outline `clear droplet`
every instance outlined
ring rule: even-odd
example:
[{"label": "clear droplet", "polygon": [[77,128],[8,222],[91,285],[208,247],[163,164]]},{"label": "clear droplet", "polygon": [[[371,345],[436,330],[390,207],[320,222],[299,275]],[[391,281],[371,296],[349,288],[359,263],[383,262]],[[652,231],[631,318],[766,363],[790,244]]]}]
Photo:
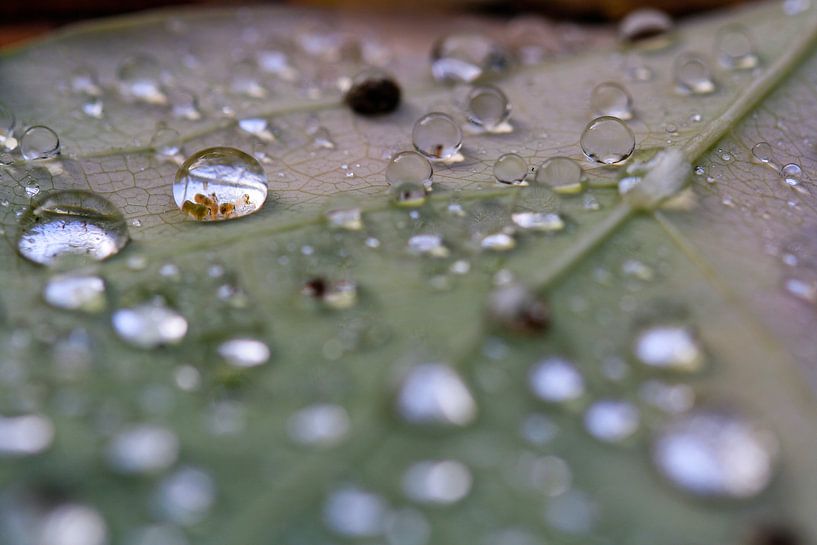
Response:
[{"label": "clear droplet", "polygon": [[231,66],[229,88],[232,93],[258,99],[266,97],[268,93],[266,88],[262,85],[259,79],[258,68],[255,62],[249,59],[245,59]]},{"label": "clear droplet", "polygon": [[178,131],[174,129],[165,127],[161,127],[155,132],[150,141],[150,145],[157,155],[163,158],[170,159],[177,158],[181,150],[181,137]]},{"label": "clear droplet", "polygon": [[107,452],[108,463],[118,472],[130,474],[145,474],[156,473],[168,468],[176,461],[180,449],[179,441],[175,434],[167,428],[150,424],[144,424],[125,429],[117,434],[108,447]]},{"label": "clear droplet", "polygon": [[156,59],[147,55],[139,54],[128,57],[121,62],[117,70],[120,92],[126,99],[134,101],[157,105],[167,105],[167,98],[161,86],[161,67]]},{"label": "clear droplet", "polygon": [[190,156],[179,168],[173,186],[174,199],[181,210],[194,219],[201,221],[217,221],[238,218],[254,213],[264,204],[267,196],[267,177],[261,165],[251,156],[235,148],[223,147],[215,147],[202,150]]},{"label": "clear droplet", "polygon": [[638,44],[648,48],[659,48],[667,46],[670,42],[670,34],[674,27],[671,17],[664,12],[650,8],[636,9],[626,16],[619,24],[619,35],[622,41],[632,44]]},{"label": "clear droplet", "polygon": [[540,332],[548,327],[550,320],[550,311],[543,299],[539,297],[522,284],[511,282],[497,287],[489,296],[487,305],[490,318],[507,329],[528,333]]},{"label": "clear droplet", "polygon": [[336,145],[329,132],[325,127],[319,126],[308,133],[312,136],[312,146],[318,149],[335,149]]},{"label": "clear droplet", "polygon": [[554,233],[565,229],[565,223],[563,219],[559,214],[544,212],[521,211],[512,213],[512,220],[515,225],[521,229],[549,233]]},{"label": "clear droplet", "polygon": [[499,183],[510,185],[520,185],[524,184],[528,173],[528,166],[526,161],[519,155],[515,153],[505,153],[498,158],[494,164],[493,169],[494,176]]},{"label": "clear droplet", "polygon": [[408,242],[408,249],[410,253],[418,255],[425,255],[442,258],[448,256],[450,252],[445,245],[441,235],[433,234],[419,234],[411,237]]},{"label": "clear droplet", "polygon": [[326,525],[334,532],[342,536],[350,538],[359,538],[376,537],[383,532],[388,507],[385,501],[378,495],[353,486],[346,486],[333,491],[326,501],[323,508],[323,515]]},{"label": "clear droplet", "polygon": [[586,156],[593,161],[603,164],[610,165],[616,164],[628,159],[635,149],[635,137],[633,132],[626,124],[616,117],[602,116],[591,121],[584,130],[581,136],[581,147]]},{"label": "clear droplet", "polygon": [[392,193],[394,201],[398,206],[405,207],[417,207],[422,206],[426,202],[428,194],[426,187],[418,183],[404,182],[394,187]]},{"label": "clear droplet", "polygon": [[254,137],[260,141],[267,143],[274,142],[276,138],[268,120],[264,118],[253,117],[255,118],[245,118],[238,121],[238,126],[240,130]]},{"label": "clear droplet", "polygon": [[33,414],[16,416],[0,416],[0,457],[22,457],[36,455],[46,450],[51,445],[54,435],[54,427],[51,421],[45,416]]},{"label": "clear droplet", "polygon": [[652,441],[652,458],[660,473],[669,481],[680,489],[696,496],[712,498],[747,499],[758,495],[768,486],[774,474],[778,450],[777,442],[770,432],[735,412],[721,409],[698,409],[679,417],[659,431]]},{"label": "clear droplet", "polygon": [[8,106],[1,102],[0,103],[0,144],[4,144],[4,146],[8,148],[8,146],[5,146],[8,140],[13,140],[13,132],[16,125],[16,117],[13,111]]},{"label": "clear droplet", "polygon": [[188,328],[187,320],[177,312],[159,303],[147,303],[135,307],[119,309],[112,314],[112,324],[115,331],[120,338],[129,344],[138,348],[149,349],[164,345],[178,344],[186,335]]},{"label": "clear droplet", "polygon": [[441,112],[432,112],[418,119],[413,128],[412,138],[415,149],[430,159],[449,162],[462,161],[460,152],[463,137],[461,129],[449,115]]},{"label": "clear droplet", "polygon": [[79,66],[72,71],[69,84],[72,92],[78,94],[93,97],[99,97],[102,93],[102,91],[97,73],[92,67],[86,66]]},{"label": "clear droplet", "polygon": [[538,398],[551,403],[564,403],[576,400],[582,397],[585,392],[584,379],[572,362],[560,357],[551,357],[538,362],[530,371],[528,376],[530,388]]},{"label": "clear droplet", "polygon": [[30,126],[25,130],[20,140],[20,148],[23,158],[28,161],[51,159],[60,154],[60,141],[58,135],[50,128],[42,125]]},{"label": "clear droplet", "polygon": [[91,97],[82,104],[81,108],[84,114],[92,118],[97,119],[102,119],[104,112],[104,105],[103,101],[99,98]]},{"label": "clear droplet", "polygon": [[704,360],[703,350],[694,332],[688,327],[681,325],[668,324],[664,325],[654,325],[642,330],[636,335],[633,345],[633,352],[636,359],[640,362],[650,367],[675,371],[693,372],[698,370],[703,366]]},{"label": "clear droplet", "polygon": [[622,86],[613,82],[605,82],[598,85],[593,89],[590,101],[591,110],[595,115],[616,117],[623,120],[628,120],[633,117],[632,104],[632,98],[626,89]]},{"label": "clear droplet", "polygon": [[511,103],[500,88],[489,85],[473,87],[467,97],[466,115],[469,122],[478,127],[490,132],[508,132],[509,126],[507,122],[511,113]]},{"label": "clear droplet", "polygon": [[327,221],[329,225],[335,228],[351,231],[360,231],[363,227],[362,212],[360,208],[345,208],[329,210],[326,214]]},{"label": "clear droplet", "polygon": [[403,183],[418,184],[423,186],[428,189],[432,184],[433,169],[431,164],[426,157],[414,151],[403,151],[393,156],[386,168],[385,175],[386,181],[391,185],[396,187]]},{"label": "clear droplet", "polygon": [[802,176],[802,169],[799,164],[794,163],[790,163],[783,166],[780,171],[781,175],[786,183],[790,186],[796,186],[800,183]]},{"label": "clear droplet", "polygon": [[18,244],[18,251],[24,257],[39,264],[50,265],[62,258],[73,256],[78,258],[87,257],[96,260],[103,260],[118,253],[127,243],[129,239],[127,224],[120,211],[108,200],[91,192],[79,190],[64,190],[39,194],[31,203],[31,208],[21,217]]},{"label": "clear droplet", "polygon": [[509,67],[510,61],[509,56],[501,46],[486,36],[479,34],[462,33],[445,36],[436,41],[431,51],[432,73],[435,80],[448,83],[470,83],[485,75],[502,73]]},{"label": "clear droplet", "polygon": [[451,426],[466,426],[476,418],[477,406],[466,384],[452,367],[439,363],[428,363],[413,366],[405,376],[399,388],[396,403],[398,414],[407,422],[413,424],[425,424]]},{"label": "clear droplet", "polygon": [[344,439],[348,433],[350,428],[349,416],[343,407],[330,404],[315,404],[298,411],[289,418],[287,427],[290,438],[297,443],[308,446],[329,447],[336,445]]},{"label": "clear droplet", "polygon": [[601,441],[615,443],[621,442],[632,436],[638,429],[640,421],[639,409],[630,402],[622,400],[605,399],[594,402],[587,410],[584,417],[585,427],[590,435]]},{"label": "clear droplet", "polygon": [[768,164],[774,160],[772,147],[769,143],[765,142],[759,142],[752,147],[752,153],[755,158],[760,162]]},{"label": "clear droplet", "polygon": [[701,95],[710,94],[716,90],[716,85],[706,61],[698,55],[691,53],[685,53],[678,56],[673,64],[674,76],[677,90],[682,94]]},{"label": "clear droplet", "polygon": [[192,90],[176,86],[168,89],[167,94],[168,101],[171,107],[171,113],[174,118],[192,121],[199,121],[202,117],[198,97]]},{"label": "clear droplet", "polygon": [[53,307],[68,310],[77,310],[87,312],[97,312],[103,310],[106,304],[105,285],[103,279],[95,275],[75,274],[64,274],[51,277],[46,284],[43,291],[43,297],[46,303]]},{"label": "clear droplet", "polygon": [[720,64],[726,68],[736,70],[743,70],[755,68],[759,63],[759,59],[757,55],[751,38],[747,29],[741,25],[737,24],[731,24],[722,28],[717,32],[715,46],[715,50]]},{"label": "clear droplet", "polygon": [[535,179],[536,182],[545,185],[557,193],[566,194],[574,194],[580,192],[582,188],[582,184],[583,172],[581,166],[574,160],[568,157],[554,157],[546,160],[537,168]]},{"label": "clear droplet", "polygon": [[209,474],[199,469],[191,467],[185,467],[178,470],[160,482],[156,496],[157,507],[165,519],[181,525],[192,525],[203,519],[215,500],[215,484]]},{"label": "clear droplet", "polygon": [[218,348],[218,353],[229,365],[240,368],[247,368],[259,366],[267,362],[270,357],[270,349],[264,342],[256,339],[248,338],[234,338],[221,343]]},{"label": "clear droplet", "polygon": [[442,505],[451,505],[463,499],[470,492],[472,481],[471,473],[465,465],[455,460],[431,460],[419,462],[409,467],[403,475],[402,483],[403,491],[408,498],[418,503]]},{"label": "clear droplet", "polygon": [[495,233],[489,234],[483,237],[480,242],[480,247],[485,250],[498,251],[508,251],[516,247],[516,241],[512,234],[503,232]]}]

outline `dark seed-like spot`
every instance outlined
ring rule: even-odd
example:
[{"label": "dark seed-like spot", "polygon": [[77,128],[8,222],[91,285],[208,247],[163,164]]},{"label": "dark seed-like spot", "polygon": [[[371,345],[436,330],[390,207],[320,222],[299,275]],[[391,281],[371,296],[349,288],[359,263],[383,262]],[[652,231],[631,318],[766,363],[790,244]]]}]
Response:
[{"label": "dark seed-like spot", "polygon": [[397,83],[391,78],[379,75],[374,77],[364,78],[354,83],[345,96],[345,102],[355,112],[362,115],[371,116],[387,114],[396,110],[400,103],[401,91]]},{"label": "dark seed-like spot", "polygon": [[318,277],[306,282],[302,290],[303,294],[308,296],[317,298],[319,299],[323,297],[327,290],[327,283],[325,279]]},{"label": "dark seed-like spot", "polygon": [[749,545],[802,545],[803,542],[798,533],[789,527],[779,524],[766,524],[755,529],[752,533],[748,542]]}]

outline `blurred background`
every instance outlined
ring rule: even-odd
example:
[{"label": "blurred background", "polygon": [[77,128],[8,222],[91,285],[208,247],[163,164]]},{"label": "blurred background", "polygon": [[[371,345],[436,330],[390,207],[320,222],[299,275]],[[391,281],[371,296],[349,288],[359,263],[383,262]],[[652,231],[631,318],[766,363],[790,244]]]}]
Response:
[{"label": "blurred background", "polygon": [[236,6],[271,3],[296,5],[300,6],[387,11],[445,10],[462,12],[481,13],[498,16],[510,16],[523,12],[536,12],[552,18],[594,23],[616,20],[637,7],[655,7],[679,16],[744,1],[739,0],[497,0],[293,0],[274,2],[239,0],[0,0],[0,46],[18,43],[72,22],[166,6]]}]

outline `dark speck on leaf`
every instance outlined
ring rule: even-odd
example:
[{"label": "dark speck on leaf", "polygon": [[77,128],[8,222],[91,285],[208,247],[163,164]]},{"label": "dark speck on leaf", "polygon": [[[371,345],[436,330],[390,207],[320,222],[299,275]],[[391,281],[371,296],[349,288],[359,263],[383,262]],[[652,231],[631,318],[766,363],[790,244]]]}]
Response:
[{"label": "dark speck on leaf", "polygon": [[355,112],[362,115],[371,116],[387,114],[396,110],[400,104],[401,92],[399,85],[392,79],[386,76],[378,75],[370,78],[364,78],[354,83],[345,96],[345,102]]}]

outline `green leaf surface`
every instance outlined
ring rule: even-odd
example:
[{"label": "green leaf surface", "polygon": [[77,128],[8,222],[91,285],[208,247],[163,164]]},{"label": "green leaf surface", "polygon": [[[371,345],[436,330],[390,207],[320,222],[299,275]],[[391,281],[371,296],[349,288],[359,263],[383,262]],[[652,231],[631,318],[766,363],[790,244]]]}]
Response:
[{"label": "green leaf surface", "polygon": [[[33,533],[50,507],[64,502],[88,505],[104,518],[110,543],[132,543],[141,530],[162,523],[197,544],[321,543],[460,544],[594,543],[746,543],[761,525],[791,525],[806,543],[817,539],[817,435],[814,393],[817,383],[817,196],[813,112],[817,112],[817,13],[786,14],[776,2],[687,21],[677,29],[672,46],[656,51],[620,49],[610,31],[547,24],[536,39],[551,54],[494,80],[513,102],[512,134],[465,136],[462,164],[435,167],[433,198],[413,212],[391,206],[384,172],[389,156],[411,147],[411,126],[426,111],[445,110],[464,122],[459,103],[464,89],[436,84],[429,75],[428,51],[434,38],[458,28],[484,32],[513,47],[521,41],[518,23],[419,16],[410,19],[272,8],[231,11],[159,12],[79,26],[0,56],[0,96],[24,125],[45,124],[60,134],[60,160],[0,166],[0,303],[0,415],[44,414],[54,423],[56,438],[45,452],[0,463],[0,542],[40,545]],[[722,405],[738,410],[772,431],[781,445],[774,480],[760,495],[741,501],[702,501],[669,486],[650,462],[650,440],[671,418],[644,393],[657,384],[681,386],[694,393],[696,406]],[[43,303],[42,286],[55,273],[16,254],[17,224],[34,191],[85,188],[108,197],[127,217],[132,241],[120,254],[91,268],[107,281],[107,310],[92,315],[56,310]],[[264,157],[271,196],[260,212],[236,221],[205,225],[185,218],[173,203],[171,185],[178,165],[158,157],[150,141],[162,123],[179,131],[186,153],[227,144]],[[637,149],[669,148],[675,155],[646,175],[635,192],[621,198],[615,184],[624,167],[595,167],[583,159],[578,139],[592,116],[587,102],[596,83],[619,81],[633,96]],[[471,425],[443,430],[407,424],[394,409],[396,384],[407,369],[426,362],[446,362],[457,370],[475,397],[478,415]],[[680,320],[697,331],[705,350],[705,370],[695,374],[657,373],[634,361],[631,344],[641,326],[655,317]],[[185,87],[198,94],[205,116],[196,122],[174,119],[166,107],[126,102],[116,92],[117,64],[134,52],[159,58],[169,88]],[[123,428],[151,422],[173,430],[181,445],[177,462],[156,475],[124,477],[107,463],[107,446]],[[111,328],[111,311],[158,296],[188,319],[190,330],[180,345],[140,351],[122,342]],[[491,172],[496,157],[513,150],[533,165],[561,154],[581,161],[590,185],[581,195],[561,196],[540,186],[498,187]],[[374,119],[358,117],[344,106],[336,83],[368,63],[386,65],[402,84],[404,101],[397,113]],[[547,298],[552,322],[546,330],[528,336],[506,331],[490,319],[485,305],[497,282],[510,276]],[[453,458],[469,468],[473,481],[469,494],[451,506],[423,505],[405,496],[403,475],[417,461]],[[387,506],[381,535],[359,540],[340,535],[326,513],[334,493],[349,485],[377,494]],[[553,354],[572,359],[587,383],[588,395],[574,406],[552,407],[531,394],[528,373],[534,362]],[[228,92],[239,63],[269,46],[289,42],[298,77],[292,82],[261,73],[267,96],[256,100]],[[337,404],[349,414],[349,434],[331,448],[303,447],[292,440],[292,414],[315,404]],[[170,479],[185,467],[199,468],[214,482],[214,504],[195,522],[172,516],[159,500]],[[584,414],[591,402],[603,398],[628,399],[641,411],[640,429],[624,444],[601,443],[585,431]],[[478,238],[509,224],[510,212],[519,207],[562,214],[568,227],[553,235],[519,232],[511,252],[480,251]],[[761,64],[755,70],[733,71],[717,66],[717,30],[735,22],[748,28]],[[698,51],[710,61],[718,90],[709,96],[682,96],[675,91],[673,61],[684,51]],[[235,335],[262,339],[273,350],[269,363],[248,370],[231,367],[217,354],[219,343]],[[343,310],[325,308],[300,292],[315,277],[354,280],[359,290],[357,305]],[[100,75],[104,113],[98,120],[82,114],[83,98],[66,89],[73,69],[91,65]],[[330,229],[323,213],[334,206],[361,206],[365,225],[359,233]],[[268,118],[275,138],[263,143],[212,108],[226,99],[237,118]],[[442,234],[451,254],[443,259],[410,255],[406,241],[420,233]],[[343,36],[337,59],[308,55],[295,41]],[[751,148],[761,141],[772,145],[775,169],[752,158]],[[797,187],[787,184],[778,167],[798,163],[804,171]],[[315,147],[309,128],[327,128],[335,149]],[[633,64],[649,67],[654,77],[636,82],[627,75]],[[197,387],[184,387],[192,368]]]}]

